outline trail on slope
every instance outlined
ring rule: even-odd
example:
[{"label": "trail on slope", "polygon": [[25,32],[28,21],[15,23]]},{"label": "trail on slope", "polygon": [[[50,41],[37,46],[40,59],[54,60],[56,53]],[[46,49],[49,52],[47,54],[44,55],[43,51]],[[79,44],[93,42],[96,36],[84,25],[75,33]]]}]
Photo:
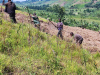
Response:
[{"label": "trail on slope", "polygon": [[[99,32],[94,31],[86,29],[83,29],[78,27],[74,27],[66,26],[64,25],[63,29],[63,33],[62,31],[64,39],[67,40],[73,38],[71,37],[70,36],[70,32],[74,32],[75,34],[79,34],[83,37],[84,41],[83,39],[83,45],[82,43],[83,47],[84,48],[90,51],[91,52],[98,52],[96,51],[100,52],[100,36]],[[56,29],[55,27],[50,21],[49,24],[44,22],[41,22],[41,31],[45,32],[51,35],[57,35],[58,29],[57,31],[57,27]],[[29,20],[29,17],[22,14],[21,13],[17,13],[16,16],[16,18],[17,22],[30,23],[28,20]],[[5,14],[4,17],[6,20],[10,21],[9,16],[7,13],[3,12]],[[56,26],[58,24],[54,22],[53,22]]]}]

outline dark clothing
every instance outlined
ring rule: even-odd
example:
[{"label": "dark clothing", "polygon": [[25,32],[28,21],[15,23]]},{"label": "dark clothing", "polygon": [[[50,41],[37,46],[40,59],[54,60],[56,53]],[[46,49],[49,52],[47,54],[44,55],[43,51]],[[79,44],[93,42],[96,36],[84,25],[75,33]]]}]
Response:
[{"label": "dark clothing", "polygon": [[16,13],[13,13],[9,14],[9,15],[11,19],[12,20],[14,20],[12,22],[16,23],[15,14]]},{"label": "dark clothing", "polygon": [[14,3],[10,1],[6,3],[3,2],[3,6],[4,5],[7,7],[5,9],[8,14],[13,13],[15,13],[16,7],[15,3]]},{"label": "dark clothing", "polygon": [[62,31],[63,27],[63,23],[62,22],[58,22],[57,25],[58,32],[57,37],[59,37],[59,34],[60,36],[63,40]]},{"label": "dark clothing", "polygon": [[58,36],[59,38],[59,34],[62,39],[63,39],[62,33],[62,29],[60,30],[58,30],[57,38]]},{"label": "dark clothing", "polygon": [[40,24],[39,20],[37,16],[32,16],[34,24]]},{"label": "dark clothing", "polygon": [[33,15],[35,16],[32,16],[33,20],[38,20],[38,19],[37,15]]},{"label": "dark clothing", "polygon": [[34,24],[35,24],[35,28],[36,26],[40,31],[40,26],[39,17],[38,19],[37,15],[33,15],[35,16],[32,16]]},{"label": "dark clothing", "polygon": [[5,12],[7,12],[12,20],[13,20],[14,23],[16,23],[15,14],[16,7],[15,3],[14,3],[10,1],[6,3],[4,3],[4,0],[2,4],[6,6],[5,8]]},{"label": "dark clothing", "polygon": [[79,40],[79,44],[82,44],[83,40],[83,38]]},{"label": "dark clothing", "polygon": [[74,36],[74,40],[76,40],[76,43],[82,44],[83,40],[82,36],[78,34],[75,34]]},{"label": "dark clothing", "polygon": [[7,12],[7,6],[5,6],[5,10],[3,11]]}]

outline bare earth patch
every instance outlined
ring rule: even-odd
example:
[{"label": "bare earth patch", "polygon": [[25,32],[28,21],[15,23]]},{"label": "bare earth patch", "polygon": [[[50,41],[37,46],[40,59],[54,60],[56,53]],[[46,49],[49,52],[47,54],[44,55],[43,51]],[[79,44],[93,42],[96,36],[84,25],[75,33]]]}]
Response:
[{"label": "bare earth patch", "polygon": [[[100,52],[100,36],[99,32],[94,31],[86,29],[78,28],[80,27],[74,27],[66,26],[64,25],[63,29],[63,33],[62,31],[64,39],[67,40],[72,39],[72,36],[71,38],[69,34],[71,33],[69,32],[74,32],[75,34],[79,34],[83,37],[84,41],[83,39],[83,45],[82,43],[83,47],[84,48],[90,51],[91,52],[98,52],[96,51]],[[41,22],[41,31],[45,32],[51,35],[57,35],[58,29],[57,31],[57,27],[56,29],[55,26],[51,23],[49,21],[49,24],[45,22]],[[30,18],[20,13],[18,13],[17,12],[16,17],[17,22],[29,23],[30,25],[30,22],[28,21]],[[8,14],[4,12],[5,15],[4,16],[5,19],[9,21],[10,21],[9,16]],[[53,22],[56,26],[58,24],[54,22]],[[32,23],[31,25],[33,25]]]}]

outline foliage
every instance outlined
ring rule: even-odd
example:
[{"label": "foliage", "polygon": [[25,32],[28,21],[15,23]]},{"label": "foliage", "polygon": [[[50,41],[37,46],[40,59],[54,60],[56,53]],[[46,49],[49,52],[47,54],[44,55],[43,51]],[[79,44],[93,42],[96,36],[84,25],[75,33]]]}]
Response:
[{"label": "foliage", "polygon": [[100,2],[98,2],[94,5],[92,6],[98,9],[100,8]]},{"label": "foliage", "polygon": [[43,5],[41,6],[27,6],[31,9],[44,10],[52,12],[58,13],[58,17],[60,18],[64,18],[63,17],[65,14],[65,8],[58,5],[48,6],[50,5]]},{"label": "foliage", "polygon": [[42,5],[40,6],[27,6],[31,9],[35,9],[40,10],[48,10],[46,9],[50,6],[48,5]]},{"label": "foliage", "polygon": [[90,23],[89,23],[85,20],[81,20],[77,21],[74,19],[68,19],[64,21],[64,24],[71,26],[77,27],[76,26],[78,27],[85,28],[96,31],[99,31],[100,27],[99,24],[94,22]]},{"label": "foliage", "polygon": [[[63,15],[58,14],[57,12],[61,13],[59,11],[55,12],[52,12],[44,10],[36,10],[32,9],[34,10],[30,9],[30,13],[33,14],[35,10],[35,13],[37,13],[37,15],[43,17],[47,19],[47,18],[51,18],[49,19],[56,22],[58,22],[58,18],[62,18],[63,23],[66,25],[80,27],[92,30],[97,31],[99,31],[100,30],[99,25],[100,24],[99,20],[96,19],[100,19],[99,18],[99,12],[100,11],[96,12],[95,13],[96,9],[91,9],[81,10],[83,11],[80,10],[80,12],[79,11],[79,10],[72,10],[74,9],[69,10],[65,10],[68,12],[64,14],[66,15],[63,14]],[[27,13],[27,10],[20,8],[21,11],[26,11]],[[56,9],[56,5],[54,5],[55,8],[51,9],[53,10],[58,9],[57,7]],[[90,20],[90,16],[92,19],[92,16],[96,16],[97,17],[93,17],[93,21],[91,18]],[[89,17],[89,19],[88,21],[86,18]],[[77,20],[77,17],[79,17],[79,20]],[[78,12],[80,13],[77,13],[77,16],[76,13],[77,12]],[[63,13],[62,10],[61,12]],[[96,20],[94,21],[95,18]]]},{"label": "foliage", "polygon": [[85,8],[85,5],[83,4],[76,4],[78,5],[73,5],[69,8],[72,9],[80,9]]},{"label": "foliage", "polygon": [[[93,75],[97,74],[97,70],[99,74],[100,68],[98,65],[100,65],[100,63],[97,63],[97,59],[100,59],[99,56],[99,54],[93,55],[89,53],[89,51],[83,49],[70,42],[67,42],[58,38],[55,36],[51,36],[48,34],[39,31],[29,24],[24,24],[20,23],[14,24],[9,22],[2,19],[3,22],[2,25],[0,24],[0,62],[0,73],[1,75],[14,74],[19,74],[27,75],[32,74],[32,75],[36,74],[41,75],[58,75],[56,74],[65,75],[67,74],[78,75],[82,74],[86,75],[93,74]],[[96,63],[97,65],[94,64]],[[57,40],[59,41],[56,41]],[[84,65],[85,64],[87,65]]]},{"label": "foliage", "polygon": [[[27,1],[34,2],[38,1],[40,0],[25,0]],[[42,1],[51,1],[49,0],[41,0]]]},{"label": "foliage", "polygon": [[85,3],[85,7],[92,7],[93,2],[91,2],[86,4]]},{"label": "foliage", "polygon": [[90,7],[94,8],[92,7],[99,9],[100,7],[100,2],[96,2],[96,4],[93,4],[93,0],[92,2],[85,4],[85,7]]}]

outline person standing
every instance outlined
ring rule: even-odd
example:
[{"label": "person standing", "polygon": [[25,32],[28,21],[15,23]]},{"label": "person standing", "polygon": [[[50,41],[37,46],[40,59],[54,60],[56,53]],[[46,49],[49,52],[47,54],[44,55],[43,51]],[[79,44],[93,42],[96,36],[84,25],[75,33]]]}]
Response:
[{"label": "person standing", "polygon": [[60,18],[58,24],[57,22],[57,26],[58,32],[57,37],[59,37],[59,34],[62,39],[63,41],[62,29],[63,31],[63,22],[62,24],[61,20]]},{"label": "person standing", "polygon": [[6,11],[9,15],[12,21],[12,22],[16,23],[15,14],[16,7],[15,3],[14,3],[10,0],[7,1],[9,2],[5,3],[5,0],[3,0],[3,3],[2,4],[6,6],[5,9],[5,13]]}]

